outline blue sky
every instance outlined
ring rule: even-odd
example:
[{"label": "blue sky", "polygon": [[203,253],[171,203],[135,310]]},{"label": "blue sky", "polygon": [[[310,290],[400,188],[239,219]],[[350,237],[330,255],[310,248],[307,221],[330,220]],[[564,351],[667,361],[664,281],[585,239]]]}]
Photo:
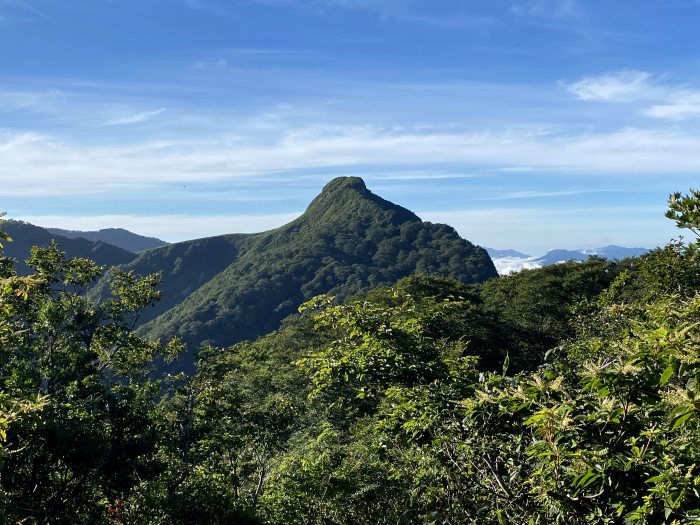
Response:
[{"label": "blue sky", "polygon": [[59,0],[0,0],[0,207],[11,216],[43,225],[83,229],[118,226],[171,241],[222,233],[259,231],[280,225],[300,213],[325,182],[338,175],[361,175],[371,190],[418,213],[423,219],[454,225],[463,236],[482,245],[537,254],[551,248],[591,248],[609,244],[656,246],[679,234],[663,216],[668,193],[698,186],[700,167],[700,0]]}]

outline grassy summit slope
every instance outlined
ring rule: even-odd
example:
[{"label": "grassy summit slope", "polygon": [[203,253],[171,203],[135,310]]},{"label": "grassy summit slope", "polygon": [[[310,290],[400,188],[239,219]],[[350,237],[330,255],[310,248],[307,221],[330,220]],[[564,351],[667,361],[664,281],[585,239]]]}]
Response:
[{"label": "grassy summit slope", "polygon": [[[414,214],[371,193],[359,177],[343,177],[332,180],[312,202],[304,214],[285,226],[255,235],[228,237],[233,243],[227,266],[203,249],[200,254],[181,257],[181,266],[191,266],[193,276],[200,267],[205,277],[216,272],[209,280],[191,292],[180,302],[143,326],[142,332],[159,337],[178,335],[191,345],[207,342],[223,346],[258,336],[276,329],[283,318],[294,312],[301,303],[317,294],[330,293],[342,300],[368,288],[390,283],[413,273],[437,274],[452,277],[464,283],[476,283],[497,275],[486,251],[463,239],[449,226],[423,222]],[[142,270],[146,255],[153,258],[149,271],[157,269],[155,261],[169,250],[181,249],[179,244],[147,252],[129,267]],[[174,286],[169,276],[170,270],[162,265],[167,306],[171,305]],[[189,290],[199,282],[187,282]]]}]

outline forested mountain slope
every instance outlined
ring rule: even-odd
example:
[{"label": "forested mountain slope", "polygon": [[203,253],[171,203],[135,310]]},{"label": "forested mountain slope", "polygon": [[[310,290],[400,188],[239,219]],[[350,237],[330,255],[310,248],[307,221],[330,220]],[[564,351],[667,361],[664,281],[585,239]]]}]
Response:
[{"label": "forested mountain slope", "polygon": [[[140,318],[140,323],[146,323],[179,304],[194,291],[206,283],[232,263],[249,244],[251,236],[243,234],[234,234],[205,238],[173,244],[139,254],[130,264],[124,265],[120,269],[126,271],[132,271],[140,276],[161,272],[162,276],[162,298],[153,306],[143,311]],[[93,297],[105,297],[109,292],[108,283],[112,276],[108,272],[91,292]]]},{"label": "forested mountain slope", "polygon": [[82,238],[68,238],[51,232],[46,229],[30,224],[18,221],[10,221],[3,225],[4,230],[14,241],[6,243],[4,249],[4,256],[16,259],[18,263],[16,267],[18,274],[27,275],[29,270],[24,261],[30,256],[32,246],[47,246],[54,239],[61,250],[65,252],[68,257],[75,257],[88,258],[100,265],[109,266],[125,264],[134,259],[135,255],[128,251],[102,241],[93,241]]},{"label": "forested mountain slope", "polygon": [[193,348],[204,342],[219,345],[229,345],[276,329],[282,319],[291,314],[306,300],[321,293],[330,293],[342,300],[370,287],[391,283],[413,273],[437,274],[454,278],[464,283],[478,283],[496,275],[494,266],[484,250],[463,239],[449,226],[423,222],[414,214],[371,193],[360,178],[344,177],[332,180],[312,202],[304,214],[285,226],[259,234],[226,236],[179,243],[144,253],[124,268],[141,274],[162,271],[164,298],[144,320],[150,321],[141,328],[141,333],[157,337],[180,336]]}]

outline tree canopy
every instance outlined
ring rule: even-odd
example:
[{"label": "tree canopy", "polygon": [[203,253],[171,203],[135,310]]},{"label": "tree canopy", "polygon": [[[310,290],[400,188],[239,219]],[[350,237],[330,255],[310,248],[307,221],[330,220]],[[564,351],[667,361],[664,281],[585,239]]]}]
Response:
[{"label": "tree canopy", "polygon": [[[225,348],[210,346],[200,351],[193,374],[159,375],[160,364],[183,351],[178,339],[164,345],[133,334],[140,310],[159,298],[157,275],[111,272],[112,298],[98,303],[83,293],[103,270],[88,260],[67,258],[54,246],[34,250],[29,263],[35,271],[29,276],[16,276],[11,261],[3,260],[0,280],[0,516],[9,523],[353,525],[357,524],[691,524],[700,521],[699,426],[700,326],[699,239],[675,242],[639,258],[614,263],[595,259],[522,272],[474,285],[444,276],[416,275],[339,300],[324,294],[310,299],[275,332]],[[696,212],[700,195],[672,195],[669,214],[691,233],[700,227]]]}]

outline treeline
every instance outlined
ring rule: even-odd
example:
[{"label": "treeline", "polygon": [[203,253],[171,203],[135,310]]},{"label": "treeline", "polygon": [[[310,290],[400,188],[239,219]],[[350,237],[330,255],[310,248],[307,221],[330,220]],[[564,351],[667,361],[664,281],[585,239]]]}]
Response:
[{"label": "treeline", "polygon": [[[311,300],[277,332],[226,349],[202,348],[192,377],[162,375],[163,364],[183,350],[176,339],[163,346],[136,336],[132,331],[141,310],[158,299],[157,279],[116,272],[112,280],[113,299],[96,305],[81,292],[100,275],[100,269],[85,259],[66,260],[55,246],[33,250],[31,277],[16,277],[10,262],[3,263],[0,296],[1,465],[0,470],[0,511],[6,523],[207,524],[616,524],[697,523],[700,519],[699,424],[700,322],[700,242],[675,242],[639,258],[614,263],[598,259],[525,271],[471,286],[445,277],[413,276],[340,304],[325,295]],[[700,192],[671,196],[668,217],[696,234],[700,228]]]}]

